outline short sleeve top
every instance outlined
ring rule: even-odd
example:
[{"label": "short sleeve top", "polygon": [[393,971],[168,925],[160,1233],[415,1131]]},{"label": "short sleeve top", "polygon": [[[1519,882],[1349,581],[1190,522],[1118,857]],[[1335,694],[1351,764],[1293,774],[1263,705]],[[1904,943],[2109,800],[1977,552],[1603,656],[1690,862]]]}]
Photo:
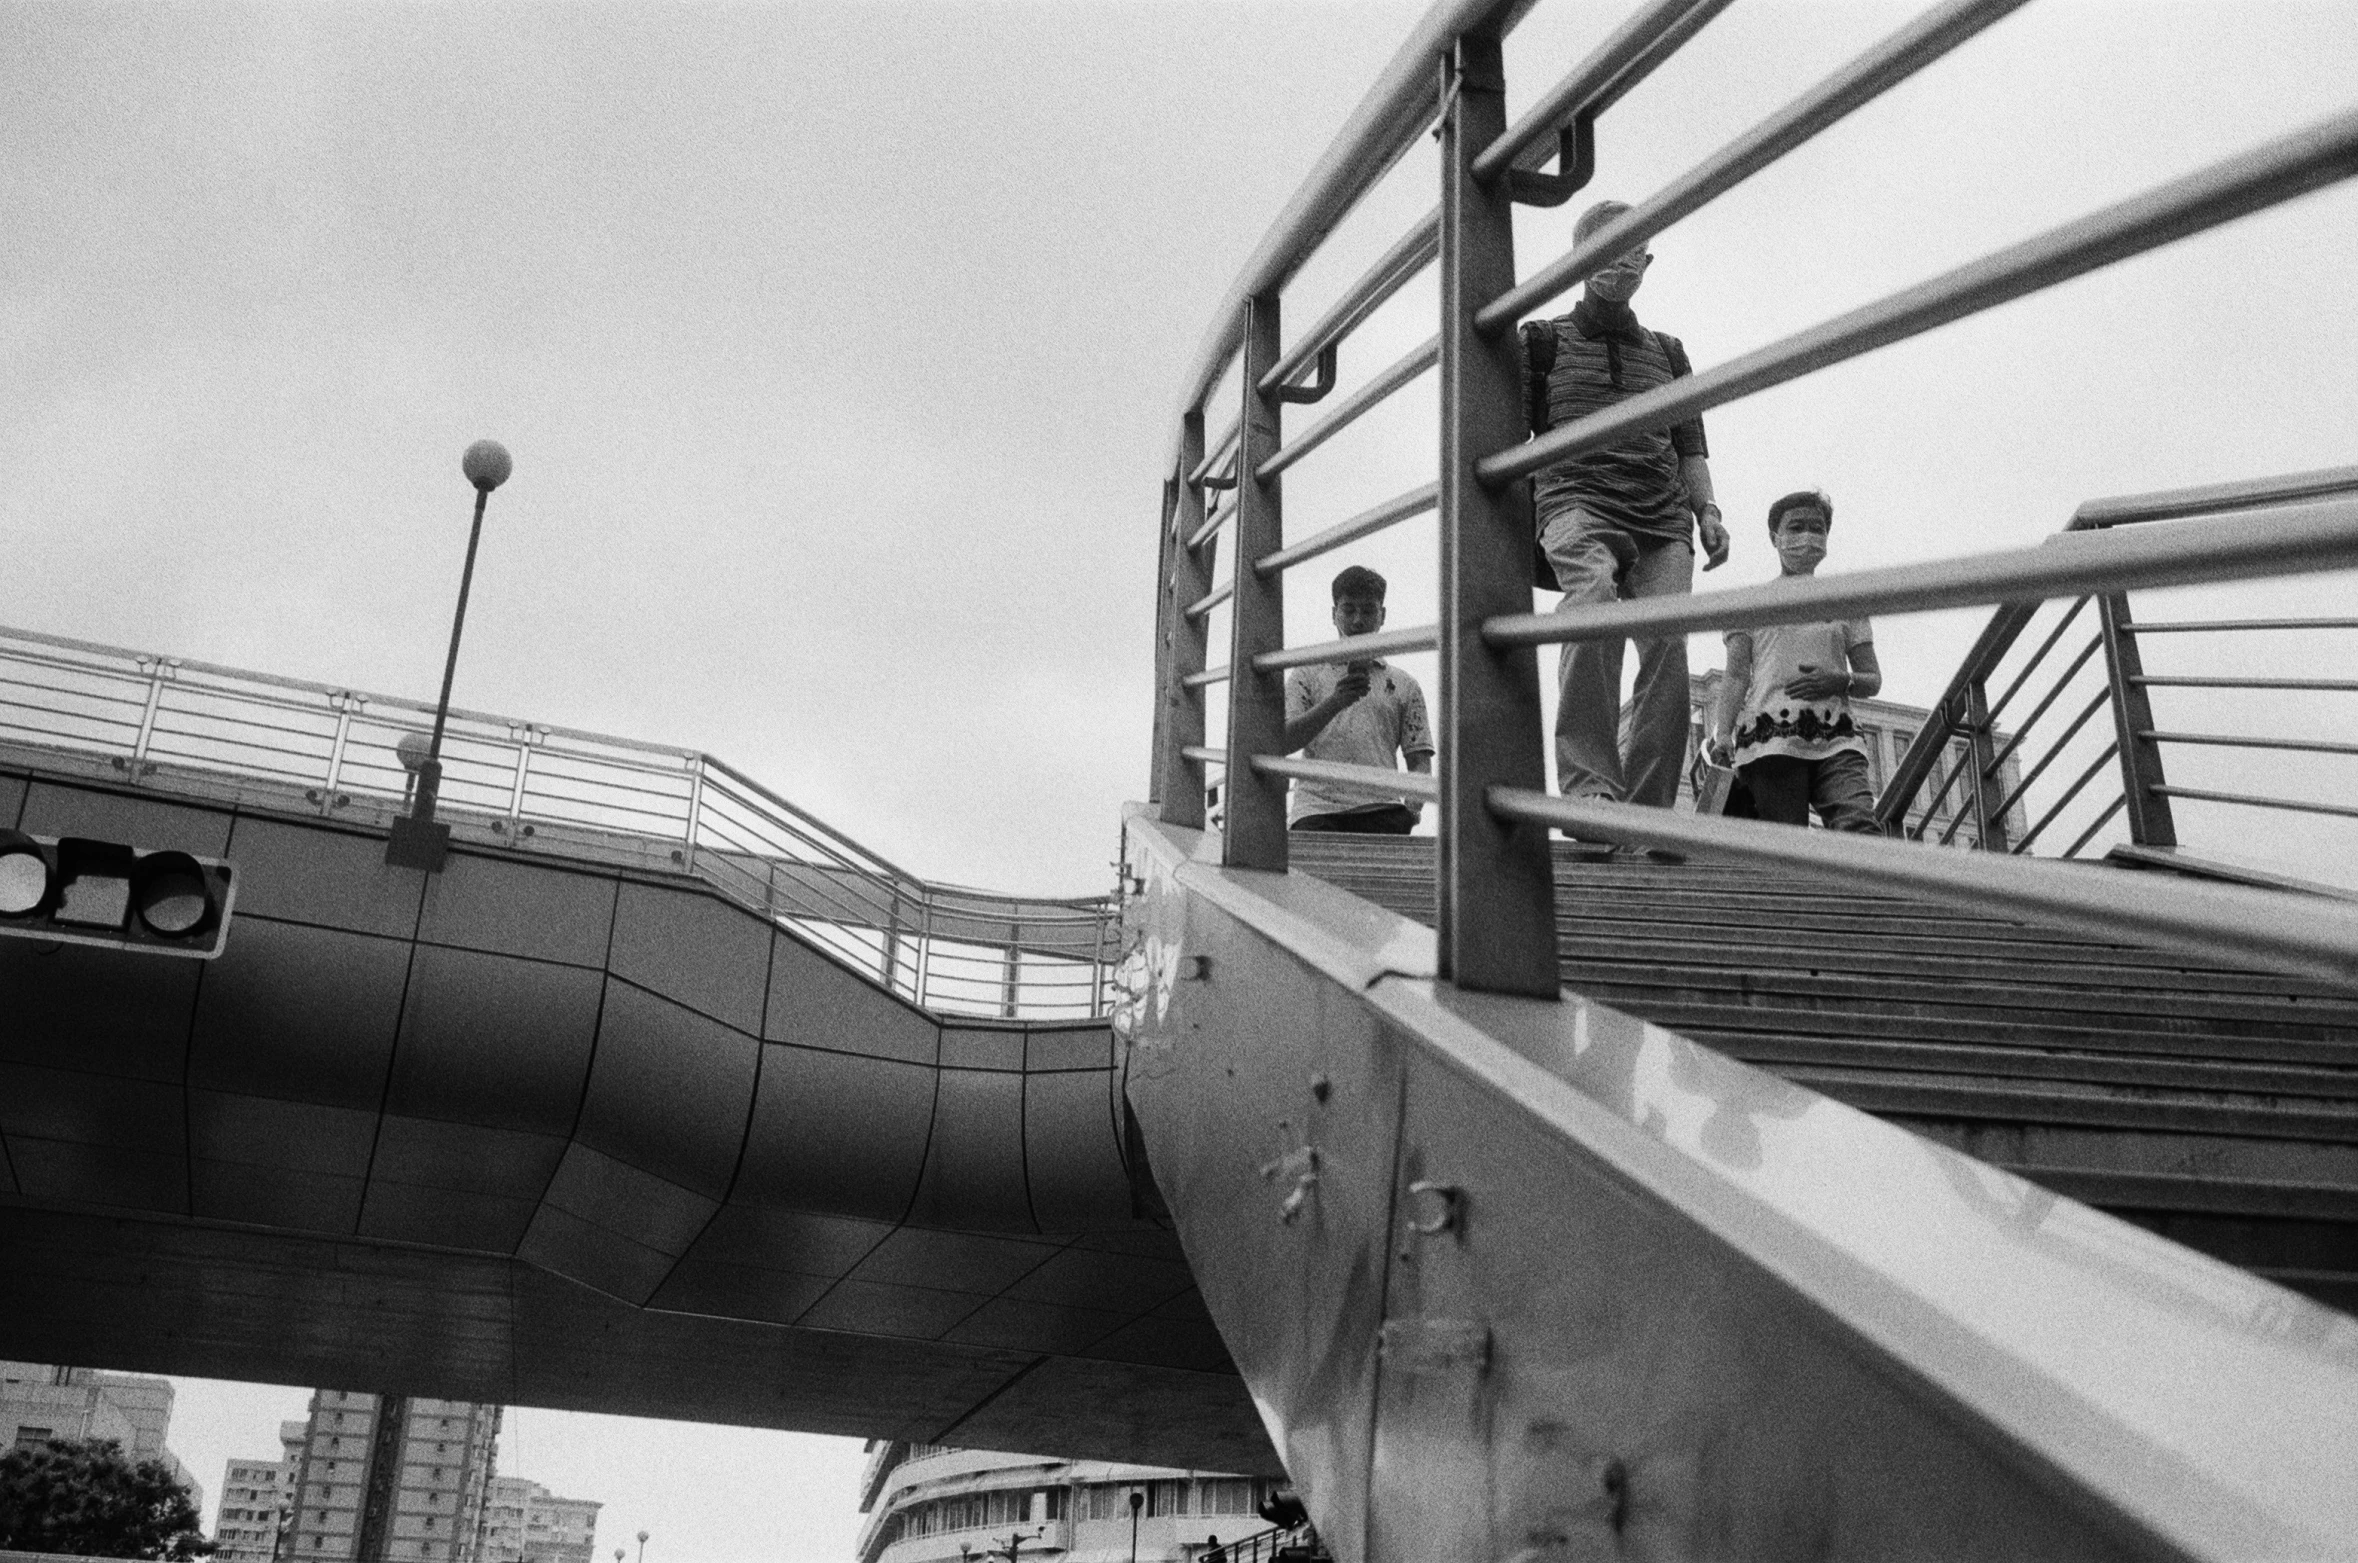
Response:
[{"label": "short sleeve top", "polygon": [[[1398,765],[1400,757],[1433,753],[1435,748],[1420,687],[1411,675],[1372,658],[1369,692],[1336,716],[1303,751],[1311,759],[1390,768]],[[1355,812],[1409,801],[1328,788],[1310,780],[1292,783],[1289,821],[1317,814]],[[1286,715],[1289,722],[1306,714],[1331,694],[1346,671],[1342,665],[1317,665],[1290,671],[1286,683]]]},{"label": "short sleeve top", "polygon": [[1735,765],[1774,755],[1815,761],[1843,751],[1867,752],[1846,696],[1804,701],[1786,694],[1783,687],[1808,665],[1820,670],[1848,671],[1850,648],[1873,642],[1870,619],[1780,625],[1727,632],[1726,639],[1748,636],[1752,647],[1751,676],[1736,721],[1733,739]]}]

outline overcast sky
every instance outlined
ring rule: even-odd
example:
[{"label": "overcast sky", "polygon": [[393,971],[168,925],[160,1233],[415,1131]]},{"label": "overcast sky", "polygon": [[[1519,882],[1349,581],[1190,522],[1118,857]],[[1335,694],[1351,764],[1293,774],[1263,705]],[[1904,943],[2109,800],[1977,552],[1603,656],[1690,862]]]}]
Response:
[{"label": "overcast sky", "polygon": [[[434,693],[468,512],[457,454],[486,435],[509,443],[517,475],[493,500],[456,693],[470,707],[711,750],[922,874],[1018,890],[1095,891],[1147,766],[1154,509],[1181,375],[1235,269],[1415,19],[1417,4],[9,5],[0,18],[0,513],[11,624],[417,697]],[[2035,541],[2091,496],[2358,461],[2358,191],[2337,189],[1713,415],[1714,465],[1738,555],[1706,584],[1749,584],[1774,571],[1759,519],[1774,494],[1815,483],[1835,493],[1837,569]],[[1638,309],[1706,365],[2351,104],[2358,75],[2358,13],[2344,2],[2044,0],[1663,239]],[[651,1528],[650,1560],[845,1559],[856,1445],[526,1413],[512,1469],[610,1506],[605,1537]],[[1902,21],[1912,6],[1744,0],[1607,120],[1594,193],[1637,199]],[[1296,535],[1431,475],[1431,379],[1287,478]],[[212,1488],[227,1452],[264,1452],[300,1395],[189,1384],[176,1443]],[[1418,150],[1288,300],[1296,324],[1433,200],[1430,152]],[[1554,0],[1509,45],[1510,102],[1518,108],[1613,26],[1622,8]],[[1878,626],[1892,695],[1929,699],[1979,622],[1974,615]],[[1396,624],[1430,617],[1429,522],[1348,555],[1393,574]],[[1432,331],[1430,286],[1411,289],[1343,353],[1348,382]],[[1574,207],[1520,220],[1525,270],[1566,248]],[[2268,714],[2283,730],[2348,733],[2349,713],[2305,702]],[[2343,581],[2257,594],[2269,606],[2344,607]],[[1320,634],[1322,575],[1295,588],[1293,634]],[[2225,819],[2189,831],[2251,846],[2250,827]]]}]

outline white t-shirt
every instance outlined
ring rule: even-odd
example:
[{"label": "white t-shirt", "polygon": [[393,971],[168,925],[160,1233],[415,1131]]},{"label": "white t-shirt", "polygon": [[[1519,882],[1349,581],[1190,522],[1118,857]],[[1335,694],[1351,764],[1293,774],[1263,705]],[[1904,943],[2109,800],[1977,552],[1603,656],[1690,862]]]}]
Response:
[{"label": "white t-shirt", "polygon": [[1857,730],[1847,695],[1806,702],[1786,694],[1783,687],[1809,663],[1821,671],[1848,672],[1850,648],[1872,643],[1870,619],[1780,625],[1726,632],[1730,643],[1740,634],[1749,638],[1752,648],[1751,676],[1731,735],[1736,766],[1775,755],[1816,761],[1844,751],[1866,752],[1865,742]]},{"label": "white t-shirt", "polygon": [[[1337,715],[1303,751],[1311,759],[1391,768],[1400,762],[1397,757],[1435,752],[1421,689],[1413,677],[1372,658],[1369,692]],[[1289,822],[1313,815],[1364,811],[1413,802],[1327,788],[1311,781],[1294,781],[1291,788]],[[1347,670],[1338,664],[1309,666],[1287,673],[1285,711],[1288,722],[1302,717],[1331,694]]]}]

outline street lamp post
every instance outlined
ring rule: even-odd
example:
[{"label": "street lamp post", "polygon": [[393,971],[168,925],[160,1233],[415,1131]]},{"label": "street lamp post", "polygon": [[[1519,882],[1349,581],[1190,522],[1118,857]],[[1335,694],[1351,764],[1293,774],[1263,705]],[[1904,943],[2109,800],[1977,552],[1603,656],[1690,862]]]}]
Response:
[{"label": "street lamp post", "polygon": [[1132,1521],[1132,1530],[1129,1563],[1137,1563],[1138,1530],[1140,1514],[1145,1502],[1145,1495],[1143,1489],[1133,1488],[1129,1494],[1128,1500]]},{"label": "street lamp post", "polygon": [[450,831],[434,818],[442,770],[440,756],[460,642],[487,497],[510,476],[513,462],[505,448],[493,440],[482,440],[469,447],[462,458],[462,471],[476,490],[475,506],[434,728],[424,758],[417,763],[411,814],[395,819],[388,840],[385,860],[388,865],[439,873],[445,864]]},{"label": "street lamp post", "polygon": [[636,1563],[644,1563],[644,1550],[650,1534],[646,1529],[637,1532],[638,1553]]}]

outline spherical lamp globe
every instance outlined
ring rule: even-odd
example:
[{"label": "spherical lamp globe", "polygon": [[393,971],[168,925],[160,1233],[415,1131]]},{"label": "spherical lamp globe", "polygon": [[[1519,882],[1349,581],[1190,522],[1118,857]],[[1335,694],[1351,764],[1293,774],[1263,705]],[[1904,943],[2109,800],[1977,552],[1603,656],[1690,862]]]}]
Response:
[{"label": "spherical lamp globe", "polygon": [[494,440],[481,440],[468,447],[462,459],[462,472],[478,491],[487,493],[502,485],[512,473],[512,459],[504,446]]},{"label": "spherical lamp globe", "polygon": [[405,770],[414,773],[422,768],[431,754],[431,742],[427,735],[421,732],[411,732],[403,735],[394,745],[396,756]]}]

